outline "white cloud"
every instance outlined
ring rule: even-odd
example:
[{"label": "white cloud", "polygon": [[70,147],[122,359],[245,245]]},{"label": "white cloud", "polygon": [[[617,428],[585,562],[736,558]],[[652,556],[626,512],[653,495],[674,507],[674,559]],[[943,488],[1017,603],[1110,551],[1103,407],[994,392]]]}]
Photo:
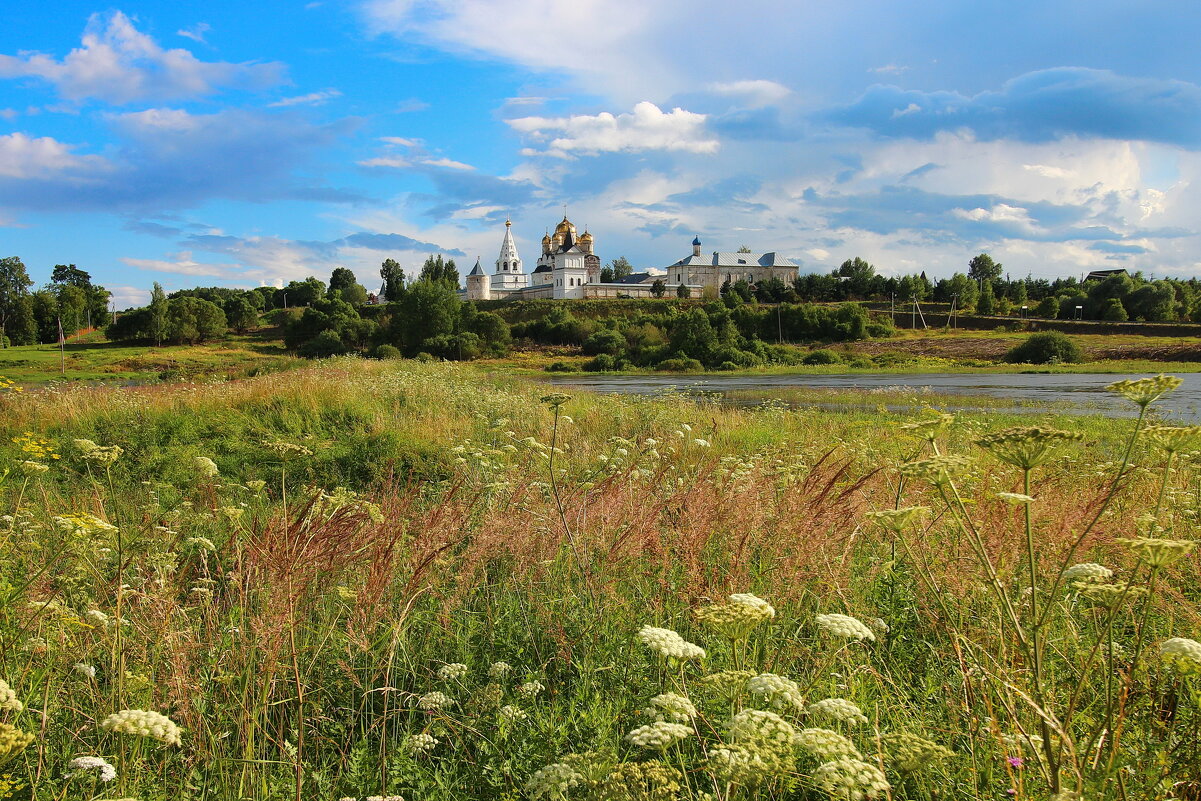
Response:
[{"label": "white cloud", "polygon": [[[595,115],[578,115],[558,118],[530,117],[507,120],[510,126],[539,142],[549,139],[543,154],[564,158],[580,155],[594,155],[604,152],[624,152],[650,150],[680,151],[701,154],[714,154],[719,148],[718,140],[708,135],[705,129],[705,115],[687,111],[678,107],[666,113],[653,103],[644,101],[635,105],[632,112],[615,115],[605,111]],[[559,133],[551,139],[551,133]]]},{"label": "white cloud", "polygon": [[328,101],[342,96],[342,92],[336,89],[327,89],[299,96],[288,97],[272,103],[268,104],[268,107],[286,107],[298,105],[321,105]]},{"label": "white cloud", "polygon": [[380,141],[390,144],[405,147],[419,147],[423,145],[423,140],[414,138],[394,137],[381,137]]},{"label": "white cloud", "polygon": [[200,22],[188,29],[181,29],[176,32],[178,36],[184,37],[203,44],[207,44],[205,36],[212,28],[208,23]]},{"label": "white cloud", "polygon": [[897,109],[892,112],[892,118],[898,118],[922,111],[921,107],[914,103],[911,103],[903,109]]},{"label": "white cloud", "polygon": [[898,75],[908,70],[909,66],[901,66],[894,64],[889,64],[871,68],[868,71],[872,73],[881,74]]},{"label": "white cloud", "polygon": [[167,260],[141,259],[121,256],[120,261],[129,266],[142,270],[154,271],[201,277],[229,277],[236,272],[236,265],[217,265],[197,263],[194,259],[191,251],[184,251],[174,254],[168,254],[171,258]]},{"label": "white cloud", "polygon": [[406,159],[397,157],[376,157],[355,162],[359,166],[371,168],[379,167],[401,169],[412,166],[412,162]]},{"label": "white cloud", "polygon": [[184,49],[163,49],[149,36],[137,30],[129,17],[118,10],[107,16],[95,14],[89,19],[80,47],[73,50],[60,61],[49,55],[23,52],[16,56],[0,55],[0,78],[35,77],[54,85],[60,96],[73,102],[92,98],[115,104],[123,104],[151,100],[171,100],[206,96],[225,88],[259,89],[279,83],[284,77],[284,67],[278,63],[257,64],[249,63],[203,62]]},{"label": "white cloud", "polygon": [[422,111],[427,109],[431,106],[428,102],[415,98],[409,98],[398,103],[394,109],[395,113],[410,113]]},{"label": "white cloud", "polygon": [[745,99],[749,107],[760,107],[777,103],[790,95],[792,91],[787,87],[773,81],[761,79],[757,80],[745,80],[730,82],[719,82],[709,84],[708,89],[715,94],[740,97]]},{"label": "white cloud", "polygon": [[72,146],[48,137],[33,138],[18,132],[0,136],[0,176],[17,179],[55,178],[70,178],[73,172],[104,170],[107,164],[103,158],[96,156],[79,156],[72,153]]},{"label": "white cloud", "polygon": [[476,169],[474,166],[447,158],[428,159],[424,160],[421,163],[429,166],[442,167],[451,169],[471,171]]}]

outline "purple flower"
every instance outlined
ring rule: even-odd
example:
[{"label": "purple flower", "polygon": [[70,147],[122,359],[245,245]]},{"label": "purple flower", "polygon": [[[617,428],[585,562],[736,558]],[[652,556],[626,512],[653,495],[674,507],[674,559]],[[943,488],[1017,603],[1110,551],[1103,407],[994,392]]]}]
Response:
[{"label": "purple flower", "polygon": [[1024,760],[1020,757],[1008,757],[1006,761],[1012,767],[1021,768],[1024,764]]}]

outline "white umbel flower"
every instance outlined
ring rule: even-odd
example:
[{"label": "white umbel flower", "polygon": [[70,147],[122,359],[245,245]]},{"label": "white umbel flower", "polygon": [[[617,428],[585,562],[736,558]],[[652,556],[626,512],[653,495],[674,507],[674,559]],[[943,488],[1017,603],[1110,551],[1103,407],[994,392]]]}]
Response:
[{"label": "white umbel flower", "polygon": [[509,663],[503,661],[499,661],[490,665],[488,672],[488,677],[495,680],[505,678],[512,672],[513,668]]},{"label": "white umbel flower", "polygon": [[800,748],[818,759],[827,760],[849,757],[859,758],[861,754],[851,741],[846,737],[832,730],[821,728],[806,728],[797,733],[795,741]]},{"label": "white umbel flower", "polygon": [[560,762],[547,765],[534,773],[527,782],[526,791],[534,801],[544,798],[551,799],[558,799],[564,797],[571,788],[580,784],[584,777],[575,767],[566,763]]},{"label": "white umbel flower", "polygon": [[813,774],[814,782],[833,798],[848,801],[861,801],[885,796],[891,788],[883,773],[878,767],[856,759],[843,758],[820,765]]},{"label": "white umbel flower", "polygon": [[829,635],[850,640],[865,640],[874,642],[876,638],[872,630],[856,618],[842,614],[833,613],[816,615],[816,622],[820,630]]},{"label": "white umbel flower", "polygon": [[193,458],[193,465],[194,469],[199,476],[207,478],[216,477],[219,473],[219,468],[211,458],[202,456],[197,456]]},{"label": "white umbel flower", "polygon": [[694,731],[688,726],[683,724],[660,721],[635,728],[627,734],[626,738],[631,744],[645,748],[659,750],[663,749],[691,735]]},{"label": "white umbel flower", "polygon": [[462,663],[449,663],[439,668],[438,673],[438,677],[444,681],[453,681],[461,678],[468,673],[468,666]]},{"label": "white umbel flower", "polygon": [[857,705],[848,700],[840,698],[829,698],[810,704],[806,711],[812,716],[819,717],[853,725],[864,724],[868,723],[868,719]]},{"label": "white umbel flower", "polygon": [[539,681],[534,680],[523,683],[517,687],[518,694],[524,698],[530,700],[534,699],[545,690],[545,685]]},{"label": "white umbel flower", "polygon": [[518,707],[513,705],[504,705],[499,711],[500,717],[504,720],[510,722],[520,722],[528,719],[529,715],[525,711]]},{"label": "white umbel flower", "polygon": [[408,736],[404,742],[404,748],[412,754],[417,755],[427,753],[431,751],[439,744],[439,740],[430,734],[424,733],[419,733]]},{"label": "white umbel flower", "polygon": [[1176,637],[1163,641],[1158,648],[1161,659],[1182,673],[1201,673],[1201,643],[1191,639]]},{"label": "white umbel flower", "polygon": [[17,697],[15,692],[5,680],[0,679],[0,711],[8,711],[19,712],[24,708],[23,704]]},{"label": "white umbel flower", "polygon": [[637,634],[637,638],[649,648],[666,658],[683,661],[704,659],[706,655],[705,649],[686,641],[683,637],[673,630],[648,626],[644,626]]},{"label": "white umbel flower", "polygon": [[642,712],[654,720],[681,723],[686,723],[697,715],[697,709],[690,699],[677,693],[669,692],[655,696],[650,701],[650,705]]},{"label": "white umbel flower", "polygon": [[98,780],[104,784],[117,778],[116,768],[102,757],[88,756],[73,758],[68,765],[68,772],[63,775],[66,780],[96,770]]},{"label": "white umbel flower", "polygon": [[418,709],[429,711],[441,710],[455,705],[455,701],[443,692],[435,691],[422,695],[417,702]]},{"label": "white umbel flower", "polygon": [[1113,577],[1113,571],[1106,566],[1096,563],[1082,563],[1071,566],[1063,572],[1063,579],[1068,582],[1079,581],[1106,581]]},{"label": "white umbel flower", "polygon": [[777,612],[772,605],[766,601],[750,593],[736,593],[728,596],[728,600],[732,603],[740,604],[752,607],[759,610],[767,617],[774,618]]},{"label": "white umbel flower", "polygon": [[178,725],[162,714],[153,711],[132,709],[124,710],[111,714],[100,724],[105,731],[152,738],[167,745],[181,746],[181,731]]},{"label": "white umbel flower", "polygon": [[753,677],[747,681],[746,690],[757,699],[777,710],[788,711],[800,711],[804,709],[804,701],[798,683],[781,675],[765,673]]},{"label": "white umbel flower", "polygon": [[769,711],[748,709],[740,712],[733,717],[730,726],[730,734],[733,741],[765,744],[780,750],[789,749],[794,745],[797,733],[793,726],[778,715]]}]

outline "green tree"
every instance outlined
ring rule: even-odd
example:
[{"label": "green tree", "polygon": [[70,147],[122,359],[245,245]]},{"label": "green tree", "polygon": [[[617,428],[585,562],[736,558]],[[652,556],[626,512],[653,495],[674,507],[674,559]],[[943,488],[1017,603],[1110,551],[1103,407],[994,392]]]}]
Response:
[{"label": "green tree", "polygon": [[394,302],[400,300],[405,288],[405,278],[403,269],[397,261],[389,258],[381,264],[380,275],[383,280],[382,295],[387,302]]},{"label": "green tree", "polygon": [[618,280],[627,277],[633,273],[633,266],[623,255],[611,260],[608,266],[610,268],[612,276],[611,280]]},{"label": "green tree", "polygon": [[979,315],[990,316],[995,314],[997,310],[997,305],[992,282],[985,279],[983,282],[980,294],[976,304],[976,310]]},{"label": "green tree", "polygon": [[310,276],[303,281],[292,281],[282,290],[283,300],[280,305],[285,308],[298,306],[309,307],[327,294],[325,284],[315,277]]},{"label": "green tree", "polygon": [[696,359],[704,363],[708,363],[718,342],[717,334],[714,329],[707,314],[700,307],[693,307],[678,317],[670,332],[670,344],[672,351],[684,356]]},{"label": "green tree", "polygon": [[28,294],[28,287],[33,283],[27,273],[25,265],[18,256],[0,258],[0,340],[4,340],[4,346],[7,347],[8,327],[8,321],[10,316],[15,314],[20,300]]},{"label": "green tree", "polygon": [[84,289],[88,289],[92,286],[90,274],[73,264],[67,265],[57,264],[52,271],[51,282],[56,284],[77,286]]},{"label": "green tree", "polygon": [[66,284],[58,287],[56,293],[58,300],[58,308],[64,335],[71,336],[77,333],[87,323],[88,303],[88,295],[84,288],[73,284]]},{"label": "green tree", "polygon": [[741,253],[753,253],[752,249],[748,245],[742,244],[736,252]]},{"label": "green tree", "polygon": [[1047,319],[1053,319],[1058,317],[1060,308],[1060,302],[1058,298],[1054,296],[1047,296],[1040,301],[1035,311],[1036,316]]},{"label": "green tree", "polygon": [[[7,321],[6,332],[12,345],[23,345],[36,344],[38,332],[37,323],[34,314],[32,295],[26,294],[18,298],[13,311]],[[1,338],[4,332],[0,332]]]},{"label": "green tree", "polygon": [[1099,319],[1110,322],[1125,322],[1130,318],[1120,298],[1113,297],[1107,299],[1103,304],[1100,309]]},{"label": "green tree", "polygon": [[953,296],[957,296],[957,308],[974,308],[978,299],[979,293],[978,284],[963,273],[956,272],[948,281],[944,290],[947,301]]},{"label": "green tree", "polygon": [[667,289],[665,283],[662,279],[655,279],[652,284],[651,289],[651,294],[656,298],[663,298]]},{"label": "green tree", "polygon": [[420,351],[425,340],[437,337],[453,335],[460,316],[460,302],[454,289],[444,281],[418,280],[409,287],[393,315],[391,337],[403,350],[412,355]]},{"label": "green tree", "polygon": [[354,274],[350,269],[342,267],[336,267],[332,272],[328,286],[327,294],[337,290],[345,291],[350,288],[357,285],[357,280]]},{"label": "green tree", "polygon": [[1003,274],[1003,267],[1000,263],[996,263],[987,253],[981,253],[970,260],[969,265],[968,277],[979,282],[994,282]]},{"label": "green tree", "polygon": [[42,289],[30,294],[35,324],[37,329],[36,340],[41,343],[53,343],[58,341],[58,299],[56,294],[48,289]]},{"label": "green tree", "polygon": [[149,306],[150,314],[148,325],[148,334],[156,346],[161,344],[169,336],[169,325],[168,315],[170,303],[162,287],[158,282],[154,282]]},{"label": "green tree", "polygon": [[683,283],[681,283],[676,287],[676,292],[677,298],[686,299],[690,297],[690,288]]},{"label": "green tree", "polygon": [[258,310],[250,299],[252,297],[258,297],[257,293],[245,293],[239,296],[229,299],[224,305],[227,324],[240,334],[251,328],[258,327]]},{"label": "green tree", "polygon": [[429,256],[423,266],[418,280],[422,280],[444,284],[455,289],[459,288],[459,274],[453,259],[443,260],[442,254]]},{"label": "green tree", "polygon": [[873,265],[858,257],[844,261],[834,273],[836,277],[844,279],[841,283],[843,291],[843,297],[862,299],[868,298],[876,271]]}]

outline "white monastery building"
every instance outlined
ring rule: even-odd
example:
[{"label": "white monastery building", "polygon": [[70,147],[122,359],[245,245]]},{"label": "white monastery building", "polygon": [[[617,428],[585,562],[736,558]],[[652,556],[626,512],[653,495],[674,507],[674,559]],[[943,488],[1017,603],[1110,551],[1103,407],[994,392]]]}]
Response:
[{"label": "white monastery building", "polygon": [[552,298],[567,299],[633,297],[652,297],[655,280],[663,281],[667,297],[674,297],[680,284],[688,288],[690,296],[699,297],[707,286],[718,290],[725,281],[747,280],[750,284],[773,277],[789,283],[798,275],[798,265],[776,253],[731,253],[715,252],[709,257],[702,256],[699,237],[693,240],[693,255],[664,268],[630,275],[613,282],[601,282],[601,261],[594,251],[594,237],[586,230],[581,236],[565,214],[552,235],[548,232],[542,239],[542,250],[533,272],[526,274],[512,234],[512,223],[508,220],[494,272],[486,273],[479,258],[466,278],[465,296],[469,300]]}]

